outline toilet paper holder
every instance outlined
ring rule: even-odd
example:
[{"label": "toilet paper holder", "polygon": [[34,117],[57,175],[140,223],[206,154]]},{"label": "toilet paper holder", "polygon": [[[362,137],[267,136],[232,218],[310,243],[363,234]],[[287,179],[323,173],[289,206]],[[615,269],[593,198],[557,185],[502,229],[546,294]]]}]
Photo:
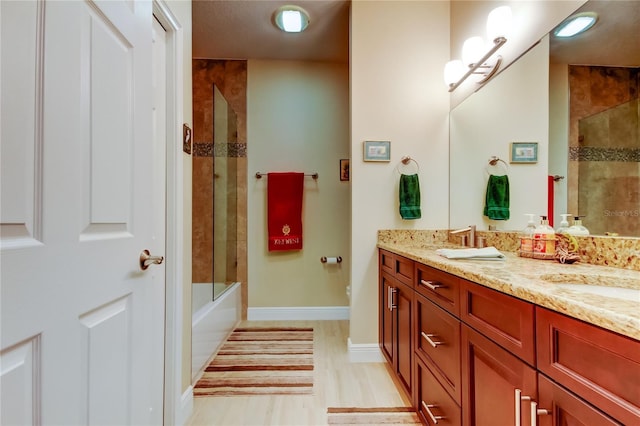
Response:
[{"label": "toilet paper holder", "polygon": [[329,264],[337,263],[341,263],[342,261],[342,257],[339,256],[335,257],[326,257],[324,256],[320,258],[320,261],[323,263],[331,263]]}]

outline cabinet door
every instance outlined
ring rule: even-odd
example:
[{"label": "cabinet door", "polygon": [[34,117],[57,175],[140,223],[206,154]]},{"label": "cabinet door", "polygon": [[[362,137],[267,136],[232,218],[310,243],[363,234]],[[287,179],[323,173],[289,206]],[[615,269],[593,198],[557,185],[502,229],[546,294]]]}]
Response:
[{"label": "cabinet door", "polygon": [[538,374],[539,397],[538,412],[538,424],[541,426],[563,426],[567,425],[576,426],[620,426],[621,424],[615,421],[576,396],[553,382],[541,374]]},{"label": "cabinet door", "polygon": [[409,396],[411,395],[412,370],[412,355],[413,351],[412,338],[413,333],[411,328],[413,311],[413,289],[410,288],[398,282],[396,287],[392,292],[392,306],[396,312],[396,318],[397,322],[394,330],[396,333],[394,358],[397,363],[395,369]]},{"label": "cabinet door", "polygon": [[[479,426],[514,425],[531,426],[530,412],[531,404],[526,398],[537,399],[537,393],[536,374],[535,370],[519,359],[483,336],[466,325],[462,325],[462,377],[463,425],[468,426]],[[522,399],[516,397],[518,393],[522,395]]]},{"label": "cabinet door", "polygon": [[392,298],[391,293],[394,287],[394,280],[387,273],[380,271],[379,317],[379,342],[381,350],[389,363],[393,366],[393,342],[395,338],[395,334],[393,330],[395,322],[393,318],[395,314],[391,306]]}]

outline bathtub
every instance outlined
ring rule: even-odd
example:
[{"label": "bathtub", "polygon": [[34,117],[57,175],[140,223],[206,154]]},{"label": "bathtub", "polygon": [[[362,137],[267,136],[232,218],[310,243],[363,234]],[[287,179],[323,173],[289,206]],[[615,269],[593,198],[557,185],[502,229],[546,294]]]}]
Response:
[{"label": "bathtub", "polygon": [[[240,282],[234,283],[215,300],[211,300],[212,296],[205,299],[206,295],[202,290],[199,295],[194,294],[194,307],[198,306],[193,313],[192,320],[192,381],[196,380],[213,355],[241,319],[241,299]],[[209,292],[213,292],[213,286],[208,283]],[[193,289],[203,289],[205,285],[199,285]]]}]

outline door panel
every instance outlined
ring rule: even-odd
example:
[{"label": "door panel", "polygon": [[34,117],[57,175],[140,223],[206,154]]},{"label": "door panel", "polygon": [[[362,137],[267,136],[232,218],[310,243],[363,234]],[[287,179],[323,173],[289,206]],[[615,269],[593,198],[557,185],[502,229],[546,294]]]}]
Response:
[{"label": "door panel", "polygon": [[[154,255],[164,255],[165,164],[154,165],[153,161],[164,161],[165,140],[155,139],[152,129],[152,2],[110,1],[0,2],[2,45],[1,95],[2,99],[2,211],[0,356],[2,360],[2,423],[35,424],[162,424],[163,385],[164,264],[140,270],[139,255],[146,248]],[[7,369],[4,361],[19,358],[14,368]],[[5,58],[6,52],[22,55],[19,60]],[[18,47],[4,51],[13,42]]]}]

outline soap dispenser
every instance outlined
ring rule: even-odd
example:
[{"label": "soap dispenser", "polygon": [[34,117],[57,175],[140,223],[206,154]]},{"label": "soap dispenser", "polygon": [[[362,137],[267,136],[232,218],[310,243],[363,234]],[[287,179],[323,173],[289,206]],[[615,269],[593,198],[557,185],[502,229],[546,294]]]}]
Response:
[{"label": "soap dispenser", "polygon": [[555,232],[548,222],[547,216],[541,216],[541,223],[534,229],[533,244],[533,257],[536,259],[552,260],[555,256]]},{"label": "soap dispenser", "polygon": [[588,229],[582,225],[581,217],[584,217],[582,216],[575,216],[574,219],[572,226],[568,228],[567,232],[572,235],[584,236],[588,236],[590,234]]},{"label": "soap dispenser", "polygon": [[568,214],[561,214],[562,219],[559,226],[556,230],[556,234],[559,234],[566,233],[569,227],[568,217],[572,215],[567,213]]},{"label": "soap dispenser", "polygon": [[520,248],[518,253],[520,257],[533,257],[533,237],[536,226],[534,220],[534,214],[524,214],[529,217],[527,225],[524,229],[520,234]]}]

